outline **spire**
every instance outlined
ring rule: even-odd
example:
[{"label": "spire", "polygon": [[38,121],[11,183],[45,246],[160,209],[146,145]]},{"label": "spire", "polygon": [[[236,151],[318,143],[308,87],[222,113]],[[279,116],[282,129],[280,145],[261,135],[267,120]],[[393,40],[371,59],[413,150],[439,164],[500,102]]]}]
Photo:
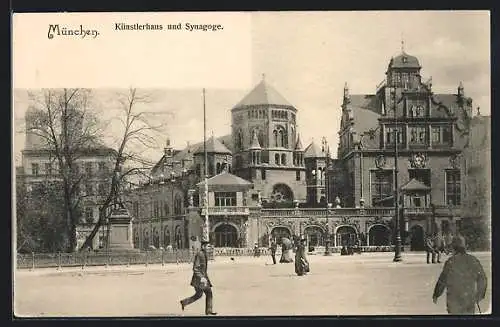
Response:
[{"label": "spire", "polygon": [[462,97],[463,95],[464,97],[464,88],[461,80],[458,87],[458,96]]},{"label": "spire", "polygon": [[262,81],[265,81],[265,73],[262,73]]},{"label": "spire", "polygon": [[261,148],[261,147],[258,139],[256,130],[254,130],[253,133],[252,142],[250,148],[252,150],[262,149]]},{"label": "spire", "polygon": [[165,149],[164,147],[164,152],[165,156],[170,157],[173,155],[173,150],[171,146],[170,138],[168,137],[167,136],[166,142]]},{"label": "spire", "polygon": [[300,134],[297,134],[297,140],[294,151],[303,151],[303,147],[300,139]]},{"label": "spire", "polygon": [[348,103],[350,102],[350,98],[349,89],[347,82],[345,82],[344,89],[344,102]]}]

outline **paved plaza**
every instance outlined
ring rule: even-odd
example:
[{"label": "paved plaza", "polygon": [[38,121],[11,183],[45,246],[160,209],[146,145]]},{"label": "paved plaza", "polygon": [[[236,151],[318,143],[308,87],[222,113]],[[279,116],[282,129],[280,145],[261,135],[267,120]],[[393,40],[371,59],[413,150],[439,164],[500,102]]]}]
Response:
[{"label": "paved plaza", "polygon": [[[275,315],[421,315],[446,313],[446,296],[440,297],[437,306],[432,301],[432,291],[443,264],[425,264],[425,253],[403,253],[404,262],[392,263],[393,253],[364,253],[352,256],[341,256],[337,254],[327,257],[320,255],[310,255],[311,273],[304,277],[295,276],[293,263],[272,265],[270,257],[236,257],[234,261],[227,257],[218,257],[209,264],[209,275],[214,285],[214,310],[223,316]],[[76,268],[25,270],[17,271],[15,276],[14,311],[17,316],[40,316],[44,317],[65,316],[104,316],[108,317],[131,316],[201,316],[204,312],[204,298],[181,311],[179,300],[194,293],[190,284],[192,264],[169,264],[164,266],[158,265],[122,267],[88,267],[83,270]],[[482,263],[488,276],[488,289],[486,297],[480,304],[483,312],[490,312],[491,294],[491,253],[475,253]],[[444,255],[443,262],[448,258]]]}]

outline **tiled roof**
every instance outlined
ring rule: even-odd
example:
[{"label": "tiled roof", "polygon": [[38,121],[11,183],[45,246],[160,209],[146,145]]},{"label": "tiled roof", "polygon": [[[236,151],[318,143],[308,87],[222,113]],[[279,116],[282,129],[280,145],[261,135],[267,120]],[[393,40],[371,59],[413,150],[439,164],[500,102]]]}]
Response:
[{"label": "tiled roof", "polygon": [[426,190],[430,190],[430,187],[427,186],[421,182],[413,178],[405,184],[401,186],[401,190],[407,191]]},{"label": "tiled roof", "polygon": [[322,151],[321,150],[313,141],[310,145],[306,147],[304,157],[307,158],[319,158],[326,157],[326,153]]},{"label": "tiled roof", "polygon": [[236,108],[247,106],[260,105],[277,105],[292,106],[283,96],[264,80],[263,80],[253,88],[239,103],[233,107]]},{"label": "tiled roof", "polygon": [[[223,172],[223,173],[216,175],[212,177],[207,180],[209,186],[212,185],[241,185],[243,186],[248,185],[248,186],[252,185],[252,183],[242,178],[232,174],[228,172]],[[201,182],[196,185],[199,186],[203,186],[205,182]]]},{"label": "tiled roof", "polygon": [[[180,150],[175,150],[172,160],[174,162],[190,161],[193,165],[193,157],[194,153],[197,149],[201,147],[203,152],[203,142],[199,142],[194,144],[190,144],[183,149],[179,151]],[[155,165],[152,169],[151,172],[153,175],[165,164],[166,158],[164,154],[162,157]],[[225,145],[233,146],[231,142],[232,138],[230,134],[217,138],[224,146],[229,147]],[[183,168],[179,168],[174,170],[175,172],[180,174]],[[187,169],[193,168],[192,166],[188,166]]]},{"label": "tiled roof", "polygon": [[[216,138],[213,136],[206,141],[206,149],[207,153],[217,153],[228,154],[232,154],[231,151]],[[205,152],[203,141],[202,144],[195,150],[194,154],[204,153],[204,150]]]}]

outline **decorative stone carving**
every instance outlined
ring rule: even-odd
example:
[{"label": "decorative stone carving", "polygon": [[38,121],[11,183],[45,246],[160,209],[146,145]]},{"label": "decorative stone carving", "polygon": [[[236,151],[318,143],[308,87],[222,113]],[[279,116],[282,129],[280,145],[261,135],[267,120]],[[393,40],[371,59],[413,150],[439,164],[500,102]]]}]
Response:
[{"label": "decorative stone carving", "polygon": [[294,228],[294,224],[292,220],[286,219],[279,217],[281,218],[269,220],[266,224],[269,230],[271,230],[275,227],[280,227],[280,226],[284,227],[288,227],[291,231],[293,234]]},{"label": "decorative stone carving", "polygon": [[457,154],[453,154],[455,155],[450,156],[449,161],[451,168],[455,169],[459,169],[460,167],[460,158]]},{"label": "decorative stone carving", "polygon": [[375,166],[379,169],[381,169],[385,167],[386,163],[386,159],[384,155],[378,155],[375,159]]},{"label": "decorative stone carving", "polygon": [[425,153],[414,153],[410,156],[409,160],[410,166],[412,168],[425,168],[427,163],[427,157]]}]

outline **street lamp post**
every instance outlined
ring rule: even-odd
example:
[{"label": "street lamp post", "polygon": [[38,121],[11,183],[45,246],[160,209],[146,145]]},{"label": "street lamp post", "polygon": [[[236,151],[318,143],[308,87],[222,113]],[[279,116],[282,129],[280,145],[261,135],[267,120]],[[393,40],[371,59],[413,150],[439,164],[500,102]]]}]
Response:
[{"label": "street lamp post", "polygon": [[170,225],[171,235],[173,235],[177,243],[177,241],[175,233],[175,229],[173,229],[174,225],[174,215],[178,214],[177,213],[176,211],[175,196],[175,184],[174,184],[176,180],[175,178],[176,176],[175,172],[172,171],[170,174],[170,178],[169,179],[171,186],[171,195],[172,203],[172,213],[170,217],[171,222]]},{"label": "street lamp post", "polygon": [[399,200],[398,172],[398,131],[397,116],[396,93],[396,87],[391,89],[393,103],[394,117],[394,180],[394,186],[395,208],[395,218],[396,236],[396,240],[394,257],[393,261],[398,262],[402,261],[401,250],[401,234],[400,223]]}]

